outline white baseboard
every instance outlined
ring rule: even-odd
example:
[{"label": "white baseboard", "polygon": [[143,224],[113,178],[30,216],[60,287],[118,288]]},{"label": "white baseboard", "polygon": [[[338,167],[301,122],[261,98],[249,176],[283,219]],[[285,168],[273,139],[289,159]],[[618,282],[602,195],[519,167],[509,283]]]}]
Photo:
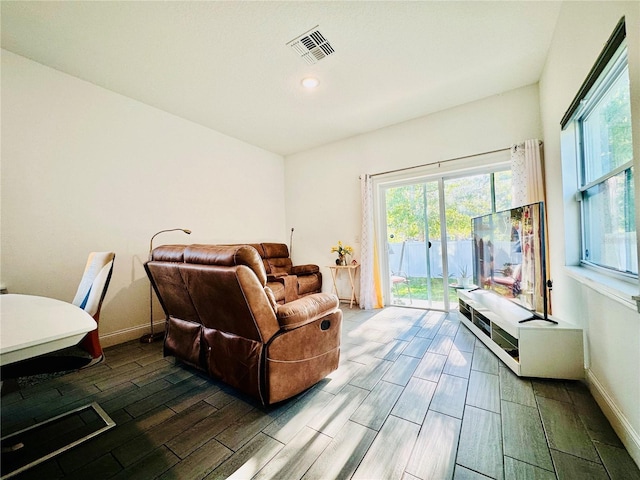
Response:
[{"label": "white baseboard", "polygon": [[586,377],[589,388],[594,398],[609,421],[612,427],[624,445],[636,464],[640,465],[640,435],[629,422],[624,414],[619,408],[604,387],[590,369],[586,369]]},{"label": "white baseboard", "polygon": [[[128,341],[135,340],[146,334],[150,333],[150,324],[145,324],[121,330],[100,336],[100,342],[102,347],[104,348],[124,343]],[[164,331],[165,324],[165,320],[154,322],[153,328],[155,334]]]}]

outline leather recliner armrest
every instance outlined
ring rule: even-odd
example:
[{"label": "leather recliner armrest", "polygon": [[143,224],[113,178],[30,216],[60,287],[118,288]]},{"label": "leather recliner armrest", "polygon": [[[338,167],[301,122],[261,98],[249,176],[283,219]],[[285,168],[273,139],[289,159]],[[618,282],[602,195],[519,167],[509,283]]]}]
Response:
[{"label": "leather recliner armrest", "polygon": [[284,330],[290,330],[305,325],[323,317],[333,312],[338,309],[339,303],[338,297],[334,294],[326,293],[317,293],[303,297],[291,302],[276,306],[276,315],[281,328]]},{"label": "leather recliner armrest", "polygon": [[306,275],[315,273],[319,272],[319,267],[318,265],[310,264],[304,264],[306,265],[301,265],[293,266],[292,269],[292,274],[299,275]]},{"label": "leather recliner armrest", "polygon": [[279,274],[269,274],[267,277],[267,281],[276,282],[280,283],[284,285],[284,300],[286,303],[294,301],[298,298],[298,283],[296,275],[289,275],[285,273]]},{"label": "leather recliner armrest", "polygon": [[279,272],[281,273],[271,273],[267,274],[267,281],[278,281],[283,277],[287,276],[288,274],[284,272]]}]

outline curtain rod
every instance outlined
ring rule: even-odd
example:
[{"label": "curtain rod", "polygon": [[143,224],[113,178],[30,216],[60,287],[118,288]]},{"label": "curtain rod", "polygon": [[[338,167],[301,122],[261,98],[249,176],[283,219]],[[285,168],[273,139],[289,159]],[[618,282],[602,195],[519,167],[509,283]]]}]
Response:
[{"label": "curtain rod", "polygon": [[[388,174],[401,172],[404,171],[438,164],[438,167],[443,163],[454,161],[462,160],[479,156],[487,155],[506,151],[510,151],[512,149],[516,150],[520,147],[524,146],[524,142],[519,142],[521,143],[515,144],[510,147],[468,155],[444,160],[436,162],[408,167],[382,172],[371,174],[371,177]],[[542,146],[543,142],[539,140],[537,145]]]},{"label": "curtain rod", "polygon": [[495,150],[479,153],[464,156],[443,160],[436,162],[408,167],[401,168],[393,170],[371,174],[371,177],[388,174],[400,172],[413,169],[418,168],[435,165],[437,164],[439,168],[439,166],[444,163],[466,159],[505,151],[510,151],[512,147],[508,147]]}]

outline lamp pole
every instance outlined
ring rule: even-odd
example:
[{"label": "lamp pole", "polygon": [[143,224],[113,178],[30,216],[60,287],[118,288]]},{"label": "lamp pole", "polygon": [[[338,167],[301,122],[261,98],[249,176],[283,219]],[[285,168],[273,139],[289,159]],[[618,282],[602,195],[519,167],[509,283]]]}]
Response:
[{"label": "lamp pole", "polygon": [[[161,334],[154,334],[153,321],[153,290],[150,278],[149,288],[150,310],[150,333],[143,335],[140,339],[140,343],[153,343],[157,338]],[[167,229],[159,231],[152,236],[150,240],[148,258],[149,261],[152,260],[153,242],[154,238],[158,235],[162,233],[176,231],[181,231],[187,234],[191,234],[191,230],[187,229],[177,228],[172,229]]]},{"label": "lamp pole", "polygon": [[289,253],[290,258],[293,258],[292,253],[292,242],[294,230],[293,226],[291,229],[290,236]]}]

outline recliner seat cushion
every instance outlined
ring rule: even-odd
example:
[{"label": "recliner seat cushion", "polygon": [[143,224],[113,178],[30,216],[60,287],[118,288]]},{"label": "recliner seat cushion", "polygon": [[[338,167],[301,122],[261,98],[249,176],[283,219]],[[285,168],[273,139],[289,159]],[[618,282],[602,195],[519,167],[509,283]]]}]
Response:
[{"label": "recliner seat cushion", "polygon": [[297,276],[298,282],[298,292],[299,296],[301,296],[321,291],[322,286],[321,279],[316,275],[308,275],[304,276]]},{"label": "recliner seat cushion", "polygon": [[338,308],[340,302],[335,295],[325,293],[321,293],[304,297],[292,302],[277,306],[276,314],[279,323],[282,328],[286,330],[293,329],[314,321],[326,315],[326,313]]}]

